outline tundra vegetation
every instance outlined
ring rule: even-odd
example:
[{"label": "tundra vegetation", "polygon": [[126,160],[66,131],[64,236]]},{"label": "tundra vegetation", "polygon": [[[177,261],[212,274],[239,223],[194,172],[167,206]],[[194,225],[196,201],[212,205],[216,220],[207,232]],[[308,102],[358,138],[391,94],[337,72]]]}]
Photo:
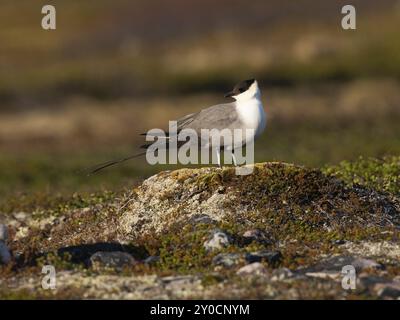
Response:
[{"label": "tundra vegetation", "polygon": [[[15,259],[1,270],[3,298],[72,298],[77,296],[91,298],[149,298],[154,297],[185,298],[227,298],[231,297],[252,298],[359,298],[394,297],[398,289],[400,248],[399,239],[400,213],[400,157],[387,157],[383,159],[361,159],[355,162],[346,162],[320,170],[280,162],[258,163],[252,175],[236,176],[232,167],[216,168],[182,169],[160,173],[146,180],[137,187],[117,192],[100,192],[83,196],[76,194],[69,198],[47,198],[42,202],[29,197],[2,207],[2,217],[9,226],[10,240],[8,244]],[[359,282],[356,290],[346,291],[341,288],[341,266],[354,264],[358,272]],[[54,265],[57,271],[57,290],[41,289],[41,267],[48,264]],[[215,241],[216,233],[219,238],[211,247],[205,244]]]}]

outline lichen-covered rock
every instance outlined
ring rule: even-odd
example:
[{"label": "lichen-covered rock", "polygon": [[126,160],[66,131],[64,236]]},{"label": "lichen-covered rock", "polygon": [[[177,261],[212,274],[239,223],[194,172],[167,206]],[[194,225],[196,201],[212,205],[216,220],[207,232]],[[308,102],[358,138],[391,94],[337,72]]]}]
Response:
[{"label": "lichen-covered rock", "polygon": [[218,250],[229,245],[231,242],[231,237],[226,233],[221,230],[217,229],[211,231],[211,234],[209,239],[203,244],[204,248],[208,251]]},{"label": "lichen-covered rock", "polygon": [[242,236],[244,240],[245,243],[248,244],[254,241],[255,242],[263,244],[269,244],[272,242],[268,237],[262,230],[258,229],[251,229],[245,231]]},{"label": "lichen-covered rock", "polygon": [[303,270],[305,275],[311,277],[338,279],[342,278],[342,271],[343,267],[348,266],[353,266],[357,273],[370,269],[374,270],[383,269],[382,265],[371,259],[368,259],[351,256],[334,256],[327,259],[324,259],[317,264]]},{"label": "lichen-covered rock", "polygon": [[348,242],[342,246],[351,254],[362,256],[371,257],[383,257],[387,259],[396,260],[400,260],[400,244],[390,241],[381,241],[377,242],[369,241],[365,241],[356,243],[352,242]]},{"label": "lichen-covered rock", "polygon": [[257,219],[265,221],[264,232],[269,232],[284,236],[289,224],[301,223],[306,228],[329,232],[355,229],[360,227],[367,228],[390,226],[400,226],[400,209],[398,204],[382,194],[359,187],[349,187],[336,178],[327,176],[318,170],[282,163],[262,163],[256,165],[252,174],[245,176],[236,176],[234,168],[214,168],[184,169],[162,172],[147,179],[134,192],[129,206],[125,208],[119,223],[119,232],[121,239],[132,240],[147,234],[158,234],[169,229],[174,225],[186,223],[196,216],[208,217],[210,221],[223,221],[228,219],[244,226],[252,227],[251,221]]},{"label": "lichen-covered rock", "polygon": [[386,298],[392,298],[396,299],[400,298],[400,282],[398,281],[392,281],[394,282],[384,283],[380,283],[375,285],[374,289],[377,293],[379,297]]},{"label": "lichen-covered rock", "polygon": [[282,258],[282,254],[278,251],[263,250],[261,251],[247,253],[245,257],[246,261],[250,263],[259,262],[266,262],[270,265],[272,266],[277,264]]},{"label": "lichen-covered rock", "polygon": [[284,281],[292,278],[296,276],[295,275],[290,269],[286,268],[280,268],[276,269],[272,272],[271,281]]},{"label": "lichen-covered rock", "polygon": [[234,266],[238,264],[242,258],[243,257],[241,254],[235,253],[220,253],[213,258],[212,263],[217,266],[221,266],[229,268]]},{"label": "lichen-covered rock", "polygon": [[210,181],[219,177],[219,173],[218,169],[212,168],[203,168],[201,169],[183,169],[171,172],[163,172],[151,177],[143,182],[141,186],[135,190],[133,197],[132,205],[124,213],[120,222],[120,230],[123,237],[131,239],[144,234],[153,232],[158,233],[165,231],[171,224],[175,224],[181,221],[188,221],[192,218],[200,216],[204,219],[220,221],[230,212],[225,212],[225,206],[230,203],[235,202],[236,198],[234,194],[225,194],[218,189],[210,195],[204,189]]},{"label": "lichen-covered rock", "polygon": [[258,262],[254,262],[254,263],[249,264],[240,268],[237,272],[238,275],[265,275],[267,272],[266,268],[264,267],[262,263]]}]

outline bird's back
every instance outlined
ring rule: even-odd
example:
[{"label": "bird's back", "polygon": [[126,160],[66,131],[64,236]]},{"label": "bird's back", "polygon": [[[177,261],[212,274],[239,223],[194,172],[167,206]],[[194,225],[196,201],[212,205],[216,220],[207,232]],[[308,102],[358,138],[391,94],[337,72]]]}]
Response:
[{"label": "bird's back", "polygon": [[220,130],[227,129],[233,129],[242,127],[242,123],[240,120],[236,111],[236,102],[215,105],[208,108],[204,109],[199,112],[185,117],[178,120],[178,129],[191,129],[195,130],[199,134],[201,134],[201,129],[210,129],[208,130],[216,129]]}]

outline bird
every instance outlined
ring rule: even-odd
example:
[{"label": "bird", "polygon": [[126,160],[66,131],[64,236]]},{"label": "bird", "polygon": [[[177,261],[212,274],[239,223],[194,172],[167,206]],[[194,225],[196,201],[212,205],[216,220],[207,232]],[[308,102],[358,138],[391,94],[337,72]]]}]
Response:
[{"label": "bird", "polygon": [[[239,145],[227,146],[223,144],[219,147],[215,149],[217,156],[218,165],[221,166],[220,157],[220,150],[226,148],[231,151],[235,148],[242,147],[258,138],[264,131],[266,127],[266,115],[261,98],[261,92],[258,83],[255,79],[249,79],[240,82],[233,87],[234,88],[223,96],[226,98],[233,98],[234,101],[226,103],[214,105],[194,113],[183,116],[176,121],[176,128],[178,133],[185,129],[190,129],[195,131],[200,138],[202,129],[206,129],[210,130],[215,129],[221,130],[225,129],[229,129],[233,130],[238,129],[243,130],[248,129],[252,129],[253,134],[245,137],[240,141]],[[146,151],[137,154],[99,164],[86,170],[90,175],[106,168],[146,154]],[[168,149],[168,141],[169,137],[167,132],[165,146]],[[141,148],[147,149],[152,144],[144,144]],[[212,148],[211,143],[206,143],[204,148]],[[232,158],[235,165],[237,165],[233,152],[232,153]],[[146,133],[141,134],[146,136]]]}]

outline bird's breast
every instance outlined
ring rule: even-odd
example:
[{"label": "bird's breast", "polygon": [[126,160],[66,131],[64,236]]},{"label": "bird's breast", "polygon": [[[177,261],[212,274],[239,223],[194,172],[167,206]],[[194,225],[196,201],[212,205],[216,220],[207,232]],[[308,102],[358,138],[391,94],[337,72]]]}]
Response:
[{"label": "bird's breast", "polygon": [[261,101],[255,99],[246,103],[242,103],[237,105],[237,109],[240,119],[246,128],[247,129],[255,129],[255,137],[259,136],[264,130],[266,125],[266,117],[263,106]]}]

